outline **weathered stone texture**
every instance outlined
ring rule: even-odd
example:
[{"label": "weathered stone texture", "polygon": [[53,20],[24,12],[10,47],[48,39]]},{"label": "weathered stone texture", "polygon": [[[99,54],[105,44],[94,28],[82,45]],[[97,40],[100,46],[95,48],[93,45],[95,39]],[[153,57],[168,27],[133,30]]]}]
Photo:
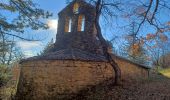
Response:
[{"label": "weathered stone texture", "polygon": [[[87,3],[83,0],[75,0],[65,7],[58,15],[59,19],[58,22],[58,26],[56,38],[56,41],[53,48],[52,47],[50,51],[49,49],[49,52],[53,52],[64,49],[73,48],[79,49],[85,51],[86,51],[97,54],[103,54],[102,52],[101,45],[100,41],[97,40],[96,32],[94,26],[95,28],[95,7]],[[81,28],[79,26],[80,22],[78,22],[79,18],[79,17],[84,16],[85,18],[84,31],[78,31],[81,30],[77,28]],[[76,15],[73,11],[74,7],[74,4],[77,2],[79,5],[79,9],[77,14]],[[66,32],[65,29],[65,27],[68,31],[68,19],[71,19],[72,21],[71,28],[71,32]]]},{"label": "weathered stone texture", "polygon": [[54,97],[52,98],[57,98],[56,96],[60,94],[62,95],[67,94],[72,94],[76,93],[80,90],[86,88],[86,87],[98,84],[113,77],[114,77],[114,72],[111,66],[105,62],[92,62],[72,61],[38,61],[34,62],[27,62],[22,64],[22,70],[17,94],[21,99],[23,95],[23,99],[28,98],[42,100],[45,98],[49,98]]},{"label": "weathered stone texture", "polygon": [[122,80],[131,81],[145,79],[149,77],[149,69],[144,66],[137,64],[131,62],[125,59],[119,58],[114,58],[119,67],[121,71],[121,76]]},{"label": "weathered stone texture", "polygon": [[[56,41],[53,47],[47,53],[40,56],[29,58],[25,60],[21,61],[21,70],[17,93],[17,99],[22,100],[55,100],[64,96],[68,94],[68,95],[76,93],[81,90],[100,83],[111,78],[114,79],[114,71],[111,66],[107,61],[103,54],[102,46],[96,35],[95,24],[94,26],[95,16],[95,7],[87,3],[83,0],[75,0],[71,3],[59,13],[58,32],[57,31]],[[118,64],[121,70],[122,80],[136,80],[148,77],[148,69],[144,67],[126,60],[117,57],[113,57]],[[77,30],[78,25],[78,19],[81,15],[85,16],[85,24],[84,26],[85,30],[81,31]],[[79,2],[79,13],[75,14],[73,11],[74,4]],[[72,19],[71,32],[69,32],[65,32],[65,25],[67,31],[68,31],[69,24],[67,19]]]},{"label": "weathered stone texture", "polygon": [[[39,61],[33,61],[25,62],[21,64],[21,75],[18,87],[17,95],[18,95],[20,99],[26,99],[30,98],[34,100],[43,100],[45,99],[63,97],[60,95],[69,95],[74,94],[81,90],[97,84],[101,83],[106,80],[110,79],[114,77],[114,71],[109,63],[105,62],[93,62],[66,60],[41,60]],[[122,74],[122,80],[127,80],[129,81],[134,80],[138,80],[149,77],[148,76],[148,71],[147,67],[146,69],[128,61],[118,58],[114,58],[115,60],[118,64],[121,70]]]}]

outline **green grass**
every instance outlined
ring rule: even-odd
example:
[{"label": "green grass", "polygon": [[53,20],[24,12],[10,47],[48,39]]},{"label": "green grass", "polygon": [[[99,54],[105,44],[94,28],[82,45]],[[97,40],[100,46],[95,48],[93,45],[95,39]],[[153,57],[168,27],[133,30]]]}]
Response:
[{"label": "green grass", "polygon": [[169,78],[170,78],[170,68],[166,68],[168,69],[163,69],[159,71],[161,74]]}]

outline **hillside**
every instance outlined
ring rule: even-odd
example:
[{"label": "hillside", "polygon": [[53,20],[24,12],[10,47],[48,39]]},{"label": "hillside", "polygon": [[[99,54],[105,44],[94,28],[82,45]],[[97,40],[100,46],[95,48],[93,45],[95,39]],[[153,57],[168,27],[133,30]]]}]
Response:
[{"label": "hillside", "polygon": [[122,82],[124,83],[120,86],[115,86],[109,85],[105,83],[101,85],[97,86],[90,90],[85,92],[85,91],[80,94],[73,99],[91,100],[170,100],[170,69],[164,69],[166,70],[161,70],[159,74],[152,73],[149,79],[148,80],[144,80],[139,82]]}]

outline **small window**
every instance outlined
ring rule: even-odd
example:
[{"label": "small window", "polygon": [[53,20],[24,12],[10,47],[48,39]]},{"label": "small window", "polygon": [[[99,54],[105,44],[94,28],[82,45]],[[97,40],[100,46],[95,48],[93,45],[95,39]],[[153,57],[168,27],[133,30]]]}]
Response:
[{"label": "small window", "polygon": [[77,3],[75,3],[73,7],[73,11],[76,15],[77,14],[79,13],[79,4]]},{"label": "small window", "polygon": [[65,32],[71,32],[72,30],[71,31],[72,27],[72,19],[70,18],[66,18],[65,23]]},{"label": "small window", "polygon": [[71,31],[72,27],[72,19],[70,17],[69,22],[69,27],[68,32],[71,32],[72,30]]},{"label": "small window", "polygon": [[80,15],[78,19],[78,31],[84,31],[85,29],[85,16],[84,15]]}]

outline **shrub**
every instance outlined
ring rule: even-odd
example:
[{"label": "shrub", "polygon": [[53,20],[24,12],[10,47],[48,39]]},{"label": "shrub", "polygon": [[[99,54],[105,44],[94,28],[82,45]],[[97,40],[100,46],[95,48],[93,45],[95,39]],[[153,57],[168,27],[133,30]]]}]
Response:
[{"label": "shrub", "polygon": [[0,87],[1,87],[7,84],[7,83],[10,79],[11,77],[11,73],[10,68],[5,65],[0,65]]}]

